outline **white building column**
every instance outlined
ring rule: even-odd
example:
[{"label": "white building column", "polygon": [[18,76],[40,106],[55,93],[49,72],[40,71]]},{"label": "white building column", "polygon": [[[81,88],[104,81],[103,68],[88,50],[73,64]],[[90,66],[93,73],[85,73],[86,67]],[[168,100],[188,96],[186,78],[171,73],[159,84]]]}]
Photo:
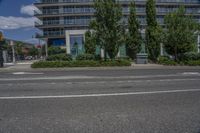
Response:
[{"label": "white building column", "polygon": [[66,31],[66,52],[67,54],[71,54],[71,51],[70,48],[71,50],[70,45],[70,32],[68,31]]},{"label": "white building column", "polygon": [[117,55],[118,59],[119,58],[121,53],[120,52],[120,48]]},{"label": "white building column", "polygon": [[104,54],[105,56],[104,51],[105,53],[104,49],[101,48],[100,53],[101,54],[101,58],[104,58]]},{"label": "white building column", "polygon": [[164,56],[164,54],[163,43],[160,43],[160,55],[163,56]]}]

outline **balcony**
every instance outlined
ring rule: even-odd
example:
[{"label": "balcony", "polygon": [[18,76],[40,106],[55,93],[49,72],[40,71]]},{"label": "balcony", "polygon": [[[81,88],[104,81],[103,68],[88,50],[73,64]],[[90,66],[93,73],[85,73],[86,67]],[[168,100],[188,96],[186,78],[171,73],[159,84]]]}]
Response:
[{"label": "balcony", "polygon": [[89,23],[90,23],[91,19],[72,19],[70,20],[63,20],[51,21],[47,21],[42,23],[38,22],[35,22],[35,27],[43,29],[41,28],[58,28],[62,27],[60,28],[67,27],[88,27]]}]

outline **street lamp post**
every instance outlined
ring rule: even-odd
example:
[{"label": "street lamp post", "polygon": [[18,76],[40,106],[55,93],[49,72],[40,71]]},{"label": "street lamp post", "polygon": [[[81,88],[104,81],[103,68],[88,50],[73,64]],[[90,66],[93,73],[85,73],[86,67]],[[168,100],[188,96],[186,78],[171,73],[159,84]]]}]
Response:
[{"label": "street lamp post", "polygon": [[3,52],[2,48],[3,34],[0,30],[0,67],[1,67],[5,66],[3,64],[3,53],[1,52]]},{"label": "street lamp post", "polygon": [[46,59],[48,56],[48,39],[45,39],[45,47]]},{"label": "street lamp post", "polygon": [[200,34],[198,34],[198,46],[197,44],[198,49],[198,53],[200,53]]},{"label": "street lamp post", "polygon": [[15,63],[16,62],[15,55],[14,43],[11,39],[10,44],[11,48],[12,46],[12,51],[13,63]]}]

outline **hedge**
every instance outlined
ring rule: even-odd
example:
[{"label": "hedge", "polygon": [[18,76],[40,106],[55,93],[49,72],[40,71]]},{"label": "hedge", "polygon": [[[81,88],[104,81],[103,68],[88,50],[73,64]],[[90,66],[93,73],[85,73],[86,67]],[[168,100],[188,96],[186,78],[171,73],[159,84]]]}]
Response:
[{"label": "hedge", "polygon": [[46,60],[49,61],[72,61],[72,56],[67,54],[55,54],[57,55],[52,55],[48,56]]},{"label": "hedge", "polygon": [[176,62],[169,58],[170,57],[163,56],[159,57],[158,63],[164,65],[179,65],[194,66],[200,66],[200,58],[198,61],[196,57],[198,56],[194,55],[196,56],[192,56],[192,54],[190,54],[186,57],[189,57],[185,60],[180,62]]},{"label": "hedge", "polygon": [[200,53],[189,52],[184,54],[183,53],[181,60],[184,61],[189,61],[194,60],[192,61],[200,60]]},{"label": "hedge", "polygon": [[184,63],[185,65],[194,66],[200,66],[200,60],[192,60],[190,61],[185,61]]},{"label": "hedge", "polygon": [[82,61],[83,60],[95,60],[95,55],[89,54],[80,54],[82,55],[78,55],[76,58],[76,60]]},{"label": "hedge", "polygon": [[165,56],[160,56],[158,60],[158,63],[164,65],[171,65],[174,66],[172,65],[177,65],[178,63],[170,59],[169,57]]},{"label": "hedge", "polygon": [[131,62],[127,60],[116,60],[112,61],[42,61],[36,62],[31,65],[32,68],[55,68],[72,67],[99,67],[116,66],[131,66]]}]

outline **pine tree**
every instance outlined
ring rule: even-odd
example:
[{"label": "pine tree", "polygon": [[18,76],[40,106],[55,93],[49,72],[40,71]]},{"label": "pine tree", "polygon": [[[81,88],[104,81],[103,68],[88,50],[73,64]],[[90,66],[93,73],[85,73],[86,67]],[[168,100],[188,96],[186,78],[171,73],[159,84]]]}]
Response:
[{"label": "pine tree", "polygon": [[180,60],[180,56],[187,52],[191,52],[195,50],[196,39],[197,37],[195,34],[195,33],[198,29],[199,24],[193,20],[190,16],[186,16],[185,13],[185,9],[184,7],[180,7],[177,11],[171,13],[166,16],[165,19],[166,30],[164,36],[165,37],[164,42],[164,46],[167,53],[173,56],[174,56],[175,60],[178,61]]},{"label": "pine tree", "polygon": [[135,2],[131,2],[130,7],[130,15],[128,21],[128,31],[129,29],[128,33],[127,44],[126,48],[127,50],[127,54],[130,58],[135,59],[136,57],[136,55],[139,51],[140,53],[142,40],[141,34],[139,30],[140,26],[136,16],[136,11]]},{"label": "pine tree", "polygon": [[147,14],[146,19],[147,23],[146,32],[146,42],[148,53],[149,58],[153,61],[156,62],[158,57],[160,53],[160,41],[161,29],[157,23],[156,18],[156,11],[155,0],[148,0],[146,4],[146,16]]},{"label": "pine tree", "polygon": [[89,54],[95,55],[96,47],[96,42],[94,36],[90,30],[88,30],[85,34],[85,51],[88,55]]},{"label": "pine tree", "polygon": [[119,46],[121,45],[122,32],[123,30],[121,22],[122,14],[122,10],[119,4],[114,0],[95,0],[94,7],[96,11],[95,14],[95,22],[93,22],[93,29],[98,41],[100,41],[97,43],[101,45],[99,46],[104,49],[111,59],[114,59],[116,56],[119,50]]}]

